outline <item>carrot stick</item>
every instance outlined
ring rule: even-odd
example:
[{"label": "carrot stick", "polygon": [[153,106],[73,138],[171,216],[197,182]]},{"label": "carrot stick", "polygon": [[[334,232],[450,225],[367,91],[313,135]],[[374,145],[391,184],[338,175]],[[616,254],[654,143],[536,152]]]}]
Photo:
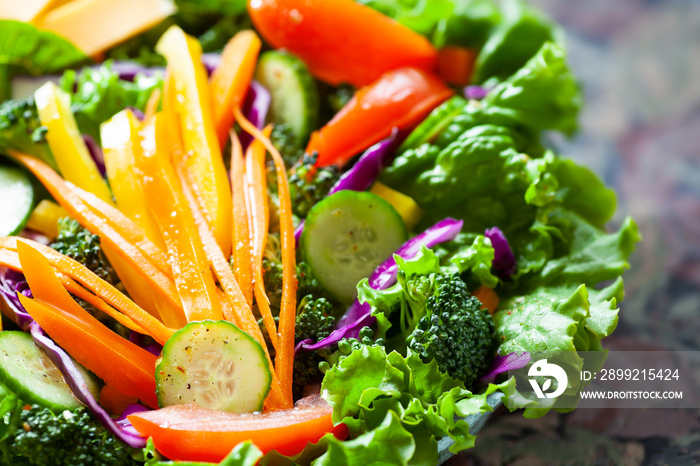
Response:
[{"label": "carrot stick", "polygon": [[482,285],[473,291],[472,295],[478,299],[482,304],[482,309],[487,309],[489,313],[493,315],[498,306],[500,299],[499,297],[493,289]]},{"label": "carrot stick", "polygon": [[158,406],[155,390],[155,372],[156,356],[114,333],[78,305],[63,288],[48,260],[42,254],[27,243],[19,242],[18,251],[24,275],[35,298],[30,299],[20,294],[20,301],[28,312],[51,337],[80,363],[104,380],[118,388],[127,395],[136,396],[153,408]]},{"label": "carrot stick", "polygon": [[[274,368],[264,337],[251,308],[248,304],[237,282],[228,261],[224,255],[197,204],[197,200],[187,179],[186,166],[178,161],[182,157],[174,157],[175,166],[180,180],[183,193],[189,205],[199,232],[199,237],[216,276],[224,291],[229,302],[229,306],[224,306],[224,318],[234,324],[257,340],[265,352],[272,375],[271,389],[265,404],[266,409],[285,409],[293,407],[292,400],[285,397]],[[176,132],[178,129],[177,125],[171,124],[171,128]],[[179,141],[178,137],[174,134],[173,141]]]},{"label": "carrot stick", "polygon": [[238,107],[233,108],[235,119],[242,128],[262,143],[271,154],[276,167],[280,212],[280,229],[283,271],[283,289],[280,313],[279,330],[280,340],[279,349],[276,354],[275,365],[280,382],[288,400],[292,400],[292,380],[294,356],[294,342],[296,311],[296,266],[294,228],[292,214],[291,199],[286,169],[282,158],[279,152],[265,135],[246,119]]},{"label": "carrot stick", "polygon": [[80,223],[94,234],[98,234],[103,242],[103,246],[111,247],[139,273],[148,285],[176,309],[181,308],[176,288],[171,279],[155,266],[150,261],[138,248],[126,240],[101,217],[96,215],[66,184],[52,169],[42,162],[28,155],[13,151],[7,151],[10,155],[29,169],[42,183],[59,203]]},{"label": "carrot stick", "polygon": [[187,209],[186,201],[178,196],[180,190],[178,181],[171,165],[169,149],[172,143],[164,115],[159,112],[145,127],[142,132],[142,153],[137,165],[141,174],[140,181],[146,198],[158,200],[149,204],[149,208],[159,227],[173,265],[174,278],[188,321],[213,320],[221,320],[223,316],[222,309],[216,293],[216,286],[203,248],[197,238],[197,229]]},{"label": "carrot stick", "polygon": [[[269,299],[265,291],[264,286],[262,267],[262,262],[267,234],[269,229],[269,208],[267,192],[265,165],[265,148],[259,141],[255,141],[249,147],[246,157],[246,196],[249,209],[248,213],[251,243],[253,251],[251,258],[251,265],[253,277],[253,289],[256,302],[272,344],[276,351],[278,351],[279,341],[277,327],[270,308]],[[272,127],[268,126],[263,132],[268,138]]]},{"label": "carrot stick", "polygon": [[51,248],[27,239],[14,237],[0,237],[0,247],[10,251],[18,252],[18,243],[22,242],[30,245],[35,249],[41,252],[57,271],[76,281],[88,290],[130,318],[143,329],[141,333],[148,334],[161,344],[165,343],[174,333],[172,329],[166,327],[159,321],[138,306],[118,290],[78,262],[57,252]]},{"label": "carrot stick", "polygon": [[246,197],[245,164],[241,144],[235,132],[231,132],[232,150],[231,173],[230,173],[233,196],[233,254],[236,279],[242,291],[249,306],[253,305],[253,292],[250,247],[250,240]]},{"label": "carrot stick", "polygon": [[223,50],[220,65],[213,71],[210,81],[215,123],[220,144],[223,148],[233,123],[232,107],[241,105],[252,79],[261,45],[261,41],[255,32],[251,30],[243,30],[231,38]]}]

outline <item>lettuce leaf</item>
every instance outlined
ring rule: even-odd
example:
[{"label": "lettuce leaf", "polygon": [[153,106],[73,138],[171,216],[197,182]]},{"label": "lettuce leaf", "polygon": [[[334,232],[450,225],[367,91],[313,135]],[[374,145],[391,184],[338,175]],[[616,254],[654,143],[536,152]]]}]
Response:
[{"label": "lettuce leaf", "polygon": [[[424,363],[418,355],[410,353],[405,357],[395,352],[387,354],[383,347],[373,346],[356,350],[327,372],[323,380],[322,394],[333,408],[333,419],[335,423],[344,422],[349,428],[352,439],[341,444],[361,448],[363,455],[351,451],[353,457],[367,459],[366,450],[370,448],[380,448],[376,442],[369,442],[378,432],[391,431],[397,441],[380,443],[382,450],[380,454],[400,464],[436,464],[438,460],[437,438],[448,437],[453,441],[450,451],[456,453],[473,446],[475,437],[469,431],[469,426],[463,417],[493,411],[486,398],[493,393],[506,390],[513,381],[495,385],[491,384],[479,393],[473,393],[465,389],[463,384],[440,372],[435,362]],[[415,447],[408,440],[412,437]]]},{"label": "lettuce leaf", "polygon": [[66,68],[82,64],[90,61],[88,57],[74,45],[62,37],[51,32],[41,30],[30,24],[12,20],[0,20],[0,71],[0,102],[10,97],[10,80],[14,74],[24,74],[39,75],[55,73]]}]

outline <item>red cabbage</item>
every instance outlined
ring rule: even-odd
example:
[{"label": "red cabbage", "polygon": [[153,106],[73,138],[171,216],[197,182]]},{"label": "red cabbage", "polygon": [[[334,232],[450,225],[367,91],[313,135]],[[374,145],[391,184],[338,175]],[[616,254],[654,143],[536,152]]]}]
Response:
[{"label": "red cabbage", "polygon": [[481,86],[474,85],[470,85],[465,87],[463,91],[464,95],[467,99],[474,100],[480,100],[486,97],[490,90]]},{"label": "red cabbage", "polygon": [[[375,144],[366,150],[360,157],[351,169],[345,172],[329,191],[328,196],[342,190],[365,191],[371,186],[379,175],[382,169],[386,167],[392,156],[395,150],[402,141],[405,134],[400,133],[397,128],[394,128],[390,137]],[[298,242],[303,231],[304,223],[303,219],[295,230],[295,239]]]},{"label": "red cabbage", "polygon": [[[271,96],[268,90],[258,82],[252,81],[246,96],[242,110],[247,119],[259,129],[264,128],[271,101]],[[251,135],[243,131],[240,135],[240,140],[244,151],[253,140]]]},{"label": "red cabbage", "polygon": [[134,428],[128,419],[128,416],[132,414],[145,411],[149,411],[150,409],[142,405],[138,404],[129,404],[115,421],[122,431],[127,432],[127,433],[136,437],[141,437],[137,430]]},{"label": "red cabbage", "polygon": [[498,271],[501,278],[508,279],[515,273],[516,267],[516,262],[515,257],[503,232],[496,226],[485,231],[485,235],[491,242],[495,254],[493,263],[493,267]]},{"label": "red cabbage", "polygon": [[[390,258],[376,268],[369,280],[369,286],[379,290],[388,288],[396,282],[398,270],[394,255],[407,259],[415,257],[423,246],[431,248],[440,243],[453,240],[461,230],[463,222],[451,218],[447,218],[437,223],[420,234],[404,243]],[[376,319],[371,314],[371,309],[368,303],[360,304],[358,300],[355,301],[337,323],[334,331],[326,338],[314,344],[310,339],[299,342],[295,349],[295,354],[302,350],[309,351],[320,349],[337,343],[344,338],[357,338],[361,329],[374,323]]]},{"label": "red cabbage", "polygon": [[106,168],[104,159],[104,155],[101,148],[91,136],[83,133],[82,137],[86,145],[91,156],[102,176],[105,177],[106,175]]},{"label": "red cabbage", "polygon": [[7,308],[12,315],[8,316],[23,330],[28,330],[30,323],[34,321],[24,309],[17,295],[19,293],[30,298],[33,297],[30,289],[22,274],[8,269],[0,269],[0,297],[4,299]]},{"label": "red cabbage", "polygon": [[487,373],[479,379],[479,382],[484,384],[493,383],[498,375],[513,370],[520,369],[527,366],[531,358],[529,353],[525,352],[519,354],[514,352],[504,356],[497,355],[494,359],[492,364]]},{"label": "red cabbage", "polygon": [[147,342],[145,336],[139,333],[132,331],[129,335],[129,341],[157,356],[160,356],[163,347],[155,341]]}]

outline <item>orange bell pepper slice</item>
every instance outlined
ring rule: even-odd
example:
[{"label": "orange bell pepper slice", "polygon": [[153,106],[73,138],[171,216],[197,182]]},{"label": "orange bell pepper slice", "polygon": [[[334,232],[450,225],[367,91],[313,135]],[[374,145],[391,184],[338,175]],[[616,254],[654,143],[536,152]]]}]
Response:
[{"label": "orange bell pepper slice", "polygon": [[[156,50],[166,57],[170,75],[167,92],[176,97],[165,95],[166,110],[173,110],[179,118],[184,150],[180,156],[187,169],[187,176],[195,190],[198,206],[212,229],[215,237],[224,254],[228,257],[231,247],[231,192],[216,131],[212,107],[212,100],[206,72],[201,61],[201,47],[196,39],[188,36],[177,26],[172,26],[161,38],[156,46]],[[176,108],[167,108],[172,104]]]},{"label": "orange bell pepper slice", "polygon": [[437,70],[437,51],[426,38],[371,8],[351,0],[248,0],[248,11],[256,29],[274,48],[284,48],[300,58],[305,62],[314,76],[333,85],[348,83],[358,87],[370,84],[386,72],[405,66],[412,66],[431,71]]},{"label": "orange bell pepper slice", "polygon": [[455,46],[445,46],[439,51],[438,66],[438,74],[443,80],[452,85],[459,86],[465,86],[470,83],[478,53],[475,49]]},{"label": "orange bell pepper slice", "polygon": [[482,305],[482,309],[485,309],[489,311],[489,313],[493,315],[498,306],[500,302],[500,298],[493,289],[482,285],[475,289],[471,294],[478,299]]},{"label": "orange bell pepper slice", "polygon": [[20,301],[27,311],[56,343],[68,352],[74,359],[125,394],[137,397],[149,406],[158,407],[155,391],[155,372],[156,356],[114,333],[78,305],[65,290],[56,276],[48,260],[38,251],[26,243],[20,242],[18,246],[18,253],[24,274],[35,298],[31,299],[20,295]]},{"label": "orange bell pepper slice", "polygon": [[237,33],[225,46],[221,55],[221,62],[211,75],[210,82],[213,101],[214,116],[219,142],[222,148],[225,144],[234,121],[232,107],[241,105],[246,94],[254,73],[257,59],[261,46],[261,41],[255,32],[251,30],[244,30]]},{"label": "orange bell pepper slice", "polygon": [[318,165],[322,166],[345,162],[351,157],[375,143],[389,136],[394,127],[401,129],[410,128],[422,120],[430,111],[452,95],[452,91],[438,78],[431,74],[415,68],[401,68],[386,73],[374,83],[357,91],[355,95],[334,117],[331,121],[318,131],[313,133],[306,151],[307,153],[318,152]]}]

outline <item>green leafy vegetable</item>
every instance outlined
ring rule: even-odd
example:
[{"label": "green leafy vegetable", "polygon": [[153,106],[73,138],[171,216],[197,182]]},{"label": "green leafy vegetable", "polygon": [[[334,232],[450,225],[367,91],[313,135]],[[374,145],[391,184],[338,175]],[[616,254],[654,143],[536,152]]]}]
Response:
[{"label": "green leafy vegetable", "polygon": [[0,20],[0,71],[0,102],[10,97],[10,80],[13,75],[23,73],[37,76],[45,74],[55,73],[71,66],[76,66],[89,61],[88,57],[70,42],[60,36],[48,31],[43,31],[28,23],[10,20]]},{"label": "green leafy vegetable", "polygon": [[0,105],[0,149],[11,149],[31,155],[45,162],[57,170],[56,163],[46,140],[46,127],[42,126],[38,115],[38,111],[33,97],[16,100],[7,100]]}]

